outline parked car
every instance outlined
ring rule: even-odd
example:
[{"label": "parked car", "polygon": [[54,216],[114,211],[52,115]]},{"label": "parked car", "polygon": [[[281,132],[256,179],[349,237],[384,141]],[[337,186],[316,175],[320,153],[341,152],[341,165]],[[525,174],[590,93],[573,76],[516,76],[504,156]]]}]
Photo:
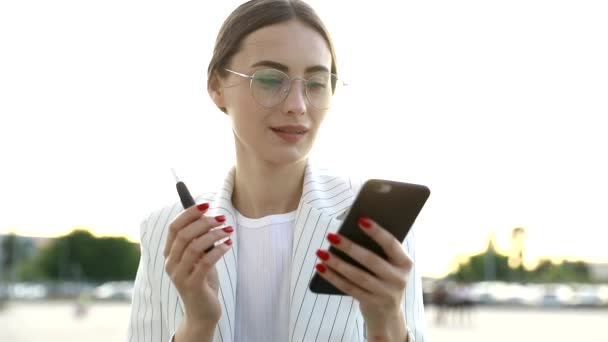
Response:
[{"label": "parked car", "polygon": [[97,287],[92,290],[92,296],[94,299],[105,300],[131,300],[133,292],[134,283],[130,281],[114,281],[105,283]]},{"label": "parked car", "polygon": [[9,296],[10,298],[31,300],[36,299],[41,299],[46,298],[48,294],[48,290],[46,286],[42,284],[36,283],[30,283],[24,282],[22,283],[16,283],[9,286]]},{"label": "parked car", "polygon": [[604,299],[601,292],[602,292],[600,286],[590,285],[582,285],[575,290],[573,296],[572,300],[572,304],[578,306],[600,306],[604,305]]}]

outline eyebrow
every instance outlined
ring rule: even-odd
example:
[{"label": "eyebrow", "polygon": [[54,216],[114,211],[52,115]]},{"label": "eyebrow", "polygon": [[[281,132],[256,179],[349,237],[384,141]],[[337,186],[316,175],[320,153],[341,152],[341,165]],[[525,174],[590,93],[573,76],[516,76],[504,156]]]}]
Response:
[{"label": "eyebrow", "polygon": [[[255,67],[262,66],[270,67],[287,73],[289,71],[289,67],[281,63],[276,62],[267,60],[263,60],[255,63],[251,65],[251,67]],[[315,65],[317,66],[313,66],[306,68],[305,72],[308,73],[320,71],[330,72],[327,67],[320,65]]]}]

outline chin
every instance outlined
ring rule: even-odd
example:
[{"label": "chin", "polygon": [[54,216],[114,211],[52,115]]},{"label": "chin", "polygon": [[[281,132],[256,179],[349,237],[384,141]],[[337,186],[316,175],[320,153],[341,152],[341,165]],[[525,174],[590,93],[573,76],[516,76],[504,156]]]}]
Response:
[{"label": "chin", "polygon": [[294,150],[290,151],[273,151],[269,149],[262,154],[262,158],[268,162],[277,165],[287,165],[302,162],[308,158],[310,149],[308,149],[305,151]]}]

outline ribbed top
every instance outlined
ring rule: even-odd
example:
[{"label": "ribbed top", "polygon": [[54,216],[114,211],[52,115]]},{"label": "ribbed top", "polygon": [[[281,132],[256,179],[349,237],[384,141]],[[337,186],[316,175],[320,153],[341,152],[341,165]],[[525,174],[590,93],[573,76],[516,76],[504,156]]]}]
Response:
[{"label": "ribbed top", "polygon": [[289,310],[290,266],[292,251],[293,230],[296,212],[271,215],[256,219],[248,218],[236,211],[236,218],[237,241],[239,250],[237,267],[238,277],[236,308],[235,342],[283,342],[289,340]]}]

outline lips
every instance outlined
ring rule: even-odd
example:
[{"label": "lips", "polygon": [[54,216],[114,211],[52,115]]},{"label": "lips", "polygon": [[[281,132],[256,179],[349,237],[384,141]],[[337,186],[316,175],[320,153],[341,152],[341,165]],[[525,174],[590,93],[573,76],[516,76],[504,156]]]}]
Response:
[{"label": "lips", "polygon": [[283,125],[285,126],[281,126],[269,127],[274,131],[290,134],[303,134],[307,132],[308,130],[305,126],[299,125]]}]

